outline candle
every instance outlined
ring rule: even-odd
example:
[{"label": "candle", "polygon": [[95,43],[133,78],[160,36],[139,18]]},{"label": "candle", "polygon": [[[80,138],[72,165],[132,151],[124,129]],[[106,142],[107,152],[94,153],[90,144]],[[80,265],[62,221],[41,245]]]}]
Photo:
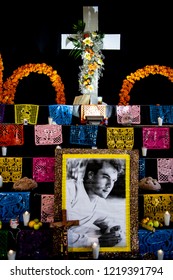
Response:
[{"label": "candle", "polygon": [[165,226],[169,226],[170,224],[170,214],[167,210],[164,214],[164,224]]},{"label": "candle", "polygon": [[93,259],[98,259],[100,246],[99,245],[98,243],[94,242],[92,245]]},{"label": "candle", "polygon": [[164,254],[163,250],[161,249],[157,251],[157,254],[158,260],[163,260]]},{"label": "candle", "polygon": [[161,117],[158,117],[158,125],[161,126],[162,126],[162,123],[163,121]]},{"label": "candle", "polygon": [[0,187],[4,186],[3,185],[3,178],[0,174]]},{"label": "candle", "polygon": [[147,154],[147,148],[146,147],[142,147],[142,156],[146,156]]},{"label": "candle", "polygon": [[62,146],[58,145],[57,144],[56,149],[61,149],[61,147]]},{"label": "candle", "polygon": [[30,213],[27,211],[26,210],[23,214],[23,220],[24,226],[28,226],[28,224],[30,220]]},{"label": "candle", "polygon": [[8,258],[8,260],[15,260],[16,256],[16,251],[10,250],[9,250],[7,254]]},{"label": "candle", "polygon": [[50,124],[51,125],[53,121],[54,120],[50,117],[48,117],[48,124]]},{"label": "candle", "polygon": [[3,146],[2,149],[2,156],[6,156],[7,152],[7,147]]}]

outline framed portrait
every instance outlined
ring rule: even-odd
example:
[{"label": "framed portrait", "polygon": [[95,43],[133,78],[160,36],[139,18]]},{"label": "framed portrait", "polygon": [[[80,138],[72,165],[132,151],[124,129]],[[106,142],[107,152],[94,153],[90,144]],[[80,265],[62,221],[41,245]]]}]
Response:
[{"label": "framed portrait", "polygon": [[70,226],[67,231],[68,248],[68,252],[79,253],[92,252],[92,244],[96,242],[100,245],[100,253],[106,254],[109,253],[130,253],[133,251],[138,251],[138,169],[139,155],[138,150],[97,149],[56,149],[55,156],[55,199],[54,205],[55,221],[62,221],[62,210],[65,209],[67,213],[67,221],[78,221],[80,224]]}]

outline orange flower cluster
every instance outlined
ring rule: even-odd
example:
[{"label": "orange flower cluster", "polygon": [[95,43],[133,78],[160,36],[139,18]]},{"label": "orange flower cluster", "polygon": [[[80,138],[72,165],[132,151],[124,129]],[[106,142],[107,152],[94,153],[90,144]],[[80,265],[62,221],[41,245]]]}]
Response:
[{"label": "orange flower cluster", "polygon": [[135,81],[139,81],[142,78],[148,77],[151,73],[153,75],[158,74],[162,75],[166,77],[172,82],[173,82],[173,69],[169,67],[156,65],[146,65],[145,67],[137,70],[136,72],[132,73],[126,77],[123,81],[122,87],[119,94],[119,101],[118,105],[129,105],[130,97],[130,95],[129,94],[135,83]]},{"label": "orange flower cluster", "polygon": [[64,84],[63,84],[60,76],[58,75],[56,70],[55,70],[50,66],[44,63],[40,64],[27,64],[20,67],[13,71],[13,73],[3,84],[2,77],[3,69],[2,60],[0,56],[0,103],[7,104],[14,104],[14,99],[17,86],[19,82],[19,80],[23,79],[23,77],[27,77],[32,72],[47,75],[52,83],[52,85],[55,89],[56,93],[56,97],[55,100],[57,104],[65,104],[66,102],[64,91]]},{"label": "orange flower cluster", "polygon": [[1,96],[3,88],[3,69],[4,71],[3,63],[1,55],[0,56],[0,96]]}]

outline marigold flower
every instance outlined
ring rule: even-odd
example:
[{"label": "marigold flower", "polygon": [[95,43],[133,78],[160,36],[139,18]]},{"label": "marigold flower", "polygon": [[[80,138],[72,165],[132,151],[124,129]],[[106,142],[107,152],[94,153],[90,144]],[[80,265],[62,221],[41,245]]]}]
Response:
[{"label": "marigold flower", "polygon": [[0,56],[0,102],[6,104],[14,104],[14,99],[17,86],[19,82],[19,80],[22,80],[24,76],[25,77],[26,77],[32,72],[40,74],[44,74],[48,76],[49,77],[53,87],[55,88],[56,94],[55,101],[59,104],[65,104],[66,100],[65,97],[64,88],[64,84],[63,84],[60,76],[58,75],[56,70],[55,70],[50,66],[44,63],[40,64],[29,64],[23,65],[20,67],[14,70],[13,73],[3,84],[2,79],[3,71],[3,67],[1,55]]},{"label": "marigold flower", "polygon": [[120,90],[119,97],[119,101],[118,105],[129,105],[130,97],[130,95],[129,94],[135,82],[141,80],[139,79],[147,77],[151,74],[153,75],[158,74],[162,75],[166,77],[172,82],[173,82],[173,69],[172,69],[169,67],[157,65],[146,65],[144,68],[140,69],[139,68],[136,72],[129,74],[131,75],[126,76],[126,79],[123,80],[122,88]]}]

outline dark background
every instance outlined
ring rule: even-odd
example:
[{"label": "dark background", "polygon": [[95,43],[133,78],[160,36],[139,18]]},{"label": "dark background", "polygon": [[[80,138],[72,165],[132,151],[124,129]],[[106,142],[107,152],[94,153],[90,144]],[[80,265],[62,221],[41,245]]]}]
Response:
[{"label": "dark background", "polygon": [[[61,50],[61,33],[73,34],[72,25],[82,18],[82,6],[99,6],[99,30],[107,34],[121,34],[121,50],[103,51],[105,58],[105,68],[103,76],[99,82],[99,95],[103,96],[103,101],[111,105],[118,105],[120,89],[126,76],[147,65],[162,65],[173,68],[172,11],[172,1],[128,1],[104,0],[91,1],[87,0],[75,1],[64,0],[28,1],[19,1],[1,1],[0,10],[0,52],[2,56],[4,68],[3,75],[3,81],[10,77],[15,69],[29,63],[45,63],[57,70],[65,86],[66,104],[72,104],[75,96],[80,94],[78,87],[78,79],[79,67],[82,62],[80,58],[76,60],[69,55],[69,50]],[[165,77],[158,75],[151,76],[136,82],[130,93],[130,104],[148,105],[153,104],[173,104],[173,84]],[[55,92],[47,76],[32,73],[28,77],[21,80],[17,88],[14,100],[15,104],[30,103],[47,106],[55,103]],[[23,156],[23,169],[22,177],[26,176],[32,179],[32,158],[38,156],[54,156],[55,147],[35,146],[34,139],[34,126],[24,126],[25,145],[17,147],[8,147],[8,156]],[[31,218],[39,217],[41,193],[54,193],[54,183],[38,183],[38,188],[32,192],[31,201]],[[171,157],[173,150],[172,145],[169,150],[149,150],[146,161],[146,176],[157,177],[156,157]],[[106,141],[106,127],[100,125],[99,130],[97,148],[107,148]],[[135,127],[134,149],[138,149],[141,157],[142,135],[142,127]],[[69,143],[70,128],[63,125],[63,142],[62,147],[75,147]],[[39,124],[47,123],[48,107],[40,106],[39,111]],[[14,123],[14,107],[9,105],[6,109],[5,121]],[[139,190],[139,220],[143,215],[143,192]],[[142,107],[142,124],[148,124],[149,109]],[[162,193],[172,193],[172,184],[162,184]],[[12,191],[12,182],[3,185],[2,192]],[[109,125],[116,125],[116,116],[109,121]],[[173,129],[171,129],[171,138],[172,140]]]},{"label": "dark background", "polygon": [[[73,33],[72,26],[78,19],[82,19],[83,13],[82,6],[87,6],[94,5],[99,7],[99,28],[103,33],[110,34],[121,34],[121,50],[102,50],[105,57],[105,69],[102,77],[99,82],[99,95],[103,95],[103,101],[109,104],[117,104],[119,100],[119,92],[121,88],[123,80],[128,75],[136,70],[152,64],[162,65],[173,67],[173,59],[172,52],[173,48],[172,35],[172,7],[165,1],[161,4],[157,1],[146,1],[134,3],[134,1],[115,1],[111,0],[93,1],[84,0],[78,1],[65,1],[13,1],[12,3],[8,1],[1,4],[0,31],[0,51],[2,56],[4,67],[3,78],[4,82],[13,72],[18,67],[30,63],[46,63],[52,66],[60,75],[65,86],[66,104],[72,104],[75,96],[80,94],[78,87],[78,79],[79,67],[82,62],[80,58],[76,60],[69,56],[69,50],[61,50],[61,34],[65,33],[69,34]],[[173,85],[167,78],[160,75],[149,76],[149,77],[136,82],[130,94],[130,104],[172,104],[172,99]],[[31,103],[41,105],[55,103],[55,92],[47,76],[35,74],[30,74],[28,78],[24,78],[18,85],[15,97],[15,103]]]}]

